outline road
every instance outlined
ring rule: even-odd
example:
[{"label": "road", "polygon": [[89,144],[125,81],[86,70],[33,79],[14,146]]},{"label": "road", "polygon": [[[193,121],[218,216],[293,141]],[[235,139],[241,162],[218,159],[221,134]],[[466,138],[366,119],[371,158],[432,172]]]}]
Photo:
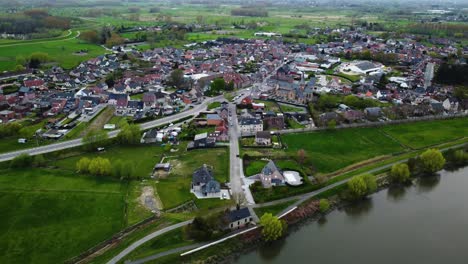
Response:
[{"label": "road", "polygon": [[[21,154],[26,153],[30,155],[34,155],[43,154],[70,148],[76,147],[82,145],[82,137],[77,139],[65,141],[43,146],[11,152],[0,154],[0,162],[7,161],[12,159],[17,156]],[[186,111],[180,113],[144,123],[140,124],[140,129],[145,130],[163,125],[169,123],[173,122],[191,115],[195,115],[202,111],[206,110],[207,105],[212,102],[217,101],[223,100],[223,96],[219,96],[211,98],[205,99],[201,104],[197,105],[190,109]],[[117,136],[120,130],[115,130],[108,133],[109,138],[113,138]]]},{"label": "road", "polygon": [[431,62],[427,63],[424,75],[424,89],[426,89],[430,86],[431,86],[432,81],[434,74],[434,68],[435,64]]},{"label": "road", "polygon": [[38,44],[54,42],[71,40],[74,39],[78,38],[80,35],[80,31],[77,31],[77,33],[75,36],[69,37],[70,36],[71,36],[73,32],[70,30],[69,29],[69,33],[65,36],[58,38],[48,40],[38,41],[27,41],[19,43],[10,44],[0,45],[0,48],[7,47],[17,46],[28,45]]},{"label": "road", "polygon": [[156,231],[150,234],[135,242],[121,252],[113,258],[106,263],[109,264],[114,264],[121,260],[127,255],[134,250],[143,244],[151,240],[156,237],[173,230],[187,225],[191,223],[192,223],[193,219],[173,225]]}]

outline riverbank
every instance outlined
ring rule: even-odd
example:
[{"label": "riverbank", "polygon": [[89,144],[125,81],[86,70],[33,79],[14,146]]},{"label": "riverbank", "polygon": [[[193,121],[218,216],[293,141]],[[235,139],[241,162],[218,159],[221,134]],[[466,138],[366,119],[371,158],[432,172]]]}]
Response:
[{"label": "riverbank", "polygon": [[[327,222],[327,215],[343,212],[347,213],[355,210],[354,207],[372,207],[372,198],[367,198],[358,202],[349,201],[341,198],[338,193],[333,193],[329,196],[321,196],[320,198],[328,197],[331,202],[330,210],[322,214],[318,209],[318,199],[311,199],[304,203],[284,219],[288,222],[289,226],[287,235],[279,241],[271,243],[265,243],[261,238],[261,231],[257,230],[235,240],[224,243],[218,248],[203,253],[184,260],[196,261],[205,260],[201,263],[234,263],[240,258],[246,255],[250,255],[262,248],[274,248],[279,244],[285,244],[290,237],[297,234],[297,231],[316,222],[320,225]],[[437,178],[439,182],[441,176],[421,177],[416,177],[412,179],[412,183],[408,183],[408,185],[394,184],[390,182],[386,174],[380,174],[379,181],[379,187],[373,195],[381,195],[386,189],[388,193],[398,192],[407,188],[421,188],[422,182],[424,182],[424,189],[427,182],[433,183]],[[452,173],[449,171],[443,171],[440,173]],[[168,263],[158,261],[155,263]],[[465,167],[460,170],[468,170]]]}]

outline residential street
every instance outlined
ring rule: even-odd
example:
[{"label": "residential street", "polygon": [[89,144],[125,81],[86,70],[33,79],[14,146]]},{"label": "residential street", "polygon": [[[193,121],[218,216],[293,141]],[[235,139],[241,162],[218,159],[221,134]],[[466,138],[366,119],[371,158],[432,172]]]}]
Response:
[{"label": "residential street", "polygon": [[236,113],[236,106],[233,104],[229,104],[229,111],[233,114],[230,118],[230,126],[229,130],[230,136],[230,180],[231,194],[233,197],[233,199],[238,199],[241,203],[245,202],[248,204],[255,204],[255,202],[249,188],[245,183],[245,177],[243,173],[242,164],[242,160],[239,156],[239,132],[238,121]]}]

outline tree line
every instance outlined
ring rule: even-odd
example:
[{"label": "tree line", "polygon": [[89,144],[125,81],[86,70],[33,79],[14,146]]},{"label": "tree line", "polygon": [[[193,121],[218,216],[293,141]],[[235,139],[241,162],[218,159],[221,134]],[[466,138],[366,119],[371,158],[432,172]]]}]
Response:
[{"label": "tree line", "polygon": [[456,64],[442,63],[438,68],[434,77],[434,80],[439,83],[453,85],[468,85],[468,64]]},{"label": "tree line", "polygon": [[66,18],[54,16],[49,15],[47,11],[40,9],[31,9],[19,14],[10,15],[6,15],[0,16],[0,32],[4,32],[10,34],[30,34],[40,32],[46,30],[52,29],[56,29],[65,30],[70,28],[70,20]]},{"label": "tree line", "polygon": [[234,16],[241,16],[260,17],[267,17],[268,15],[268,11],[261,9],[252,8],[242,7],[244,8],[232,9],[231,11],[231,15]]}]

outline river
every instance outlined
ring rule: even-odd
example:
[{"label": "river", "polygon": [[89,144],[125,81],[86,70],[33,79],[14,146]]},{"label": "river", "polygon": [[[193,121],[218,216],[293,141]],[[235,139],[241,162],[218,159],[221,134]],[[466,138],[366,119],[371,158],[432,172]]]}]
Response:
[{"label": "river", "polygon": [[276,264],[283,263],[293,264],[300,263],[317,263],[321,264],[332,263],[358,263],[362,264],[405,263],[422,263],[426,264],[437,263],[464,264],[468,263],[468,167],[453,172],[445,171],[440,172],[440,176],[420,179],[412,186],[386,189],[375,194],[365,201],[349,206],[345,209],[333,211],[320,221],[307,223],[294,231],[287,238],[269,245],[265,245],[254,251],[240,257],[235,262],[239,264],[262,263]]}]

